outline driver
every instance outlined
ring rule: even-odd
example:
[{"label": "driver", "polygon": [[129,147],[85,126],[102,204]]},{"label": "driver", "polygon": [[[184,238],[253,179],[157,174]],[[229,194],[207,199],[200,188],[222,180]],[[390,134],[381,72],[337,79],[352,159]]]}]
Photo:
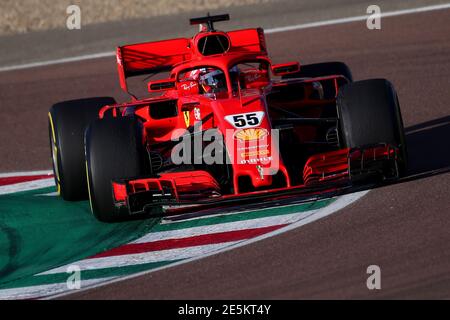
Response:
[{"label": "driver", "polygon": [[217,93],[226,90],[226,79],[225,75],[221,70],[215,69],[209,69],[203,68],[199,80],[199,86],[203,89],[204,93]]}]

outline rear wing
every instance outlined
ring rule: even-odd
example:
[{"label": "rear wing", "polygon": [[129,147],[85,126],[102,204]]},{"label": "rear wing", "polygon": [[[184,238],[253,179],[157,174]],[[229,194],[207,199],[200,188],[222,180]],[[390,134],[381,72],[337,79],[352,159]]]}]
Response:
[{"label": "rear wing", "polygon": [[175,65],[181,62],[186,61],[191,59],[192,53],[189,47],[190,40],[184,38],[153,42],[149,42],[122,46],[117,48],[117,62],[121,88],[128,92],[126,80],[129,77],[165,71],[169,70]]},{"label": "rear wing", "polygon": [[227,34],[230,38],[231,44],[230,52],[252,52],[256,53],[267,54],[267,50],[264,31],[262,28],[254,28],[252,29],[246,29],[227,32]]},{"label": "rear wing", "polygon": [[[201,56],[193,44],[194,39],[182,38],[161,41],[141,43],[118,47],[116,55],[121,88],[128,93],[127,81],[125,80],[130,77],[166,71],[170,71],[174,66],[180,63],[191,60],[195,56]],[[257,29],[248,29],[232,31],[226,33],[230,39],[231,44],[229,52],[251,52],[267,54],[264,33],[263,29],[259,28]]]}]

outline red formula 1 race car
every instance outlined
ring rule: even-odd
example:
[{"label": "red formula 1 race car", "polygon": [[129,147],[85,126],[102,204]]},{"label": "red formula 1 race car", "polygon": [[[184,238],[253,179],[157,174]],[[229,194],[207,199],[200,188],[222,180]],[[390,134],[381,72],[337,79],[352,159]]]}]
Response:
[{"label": "red formula 1 race car", "polygon": [[[49,111],[49,129],[54,172],[58,191],[65,200],[80,200],[89,198],[93,214],[101,221],[111,222],[164,213],[181,208],[193,208],[250,202],[258,202],[329,192],[367,182],[397,179],[405,173],[407,158],[405,139],[397,95],[390,81],[377,79],[353,82],[349,68],[341,62],[322,63],[302,66],[297,62],[272,64],[267,51],[264,32],[261,28],[221,32],[214,29],[214,22],[229,20],[228,14],[191,19],[191,25],[200,25],[200,32],[193,37],[121,46],[117,50],[117,64],[121,87],[131,95],[131,102],[119,104],[112,98],[94,98],[63,102],[54,105]],[[130,78],[159,75],[166,73],[166,78],[148,82],[146,98],[137,98],[129,88]]]}]

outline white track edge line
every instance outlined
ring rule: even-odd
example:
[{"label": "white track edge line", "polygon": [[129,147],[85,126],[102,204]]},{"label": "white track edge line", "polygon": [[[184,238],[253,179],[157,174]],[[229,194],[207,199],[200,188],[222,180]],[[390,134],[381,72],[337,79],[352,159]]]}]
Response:
[{"label": "white track edge line", "polygon": [[49,176],[53,174],[53,171],[51,170],[41,170],[39,171],[30,171],[14,172],[0,173],[0,178],[16,177],[27,176],[47,175],[49,175]]},{"label": "white track edge line", "polygon": [[[106,52],[76,56],[72,57],[58,59],[45,61],[0,67],[0,72],[5,72],[54,65],[67,63],[115,56],[115,52]],[[340,24],[366,20],[369,15],[365,15],[361,16],[357,16],[326,20],[302,24],[266,29],[264,33],[269,34],[298,30],[326,26]],[[391,11],[386,12],[379,15],[383,18],[410,14],[449,9],[450,7],[450,3],[445,3],[447,4],[434,5],[401,10]]]},{"label": "white track edge line", "polygon": [[52,60],[36,62],[2,67],[0,68],[0,72],[14,71],[32,68],[49,66],[53,65],[62,64],[81,61],[96,59],[109,57],[113,57],[115,54],[115,52],[101,52],[103,53],[89,54],[71,57]]},{"label": "white track edge line", "polygon": [[[357,16],[341,18],[310,23],[281,27],[274,28],[265,30],[265,34],[269,34],[290,31],[311,28],[340,24],[360,21],[364,21],[368,19],[369,15],[360,15],[362,16]],[[383,18],[403,15],[419,13],[427,12],[432,11],[450,9],[450,3],[445,3],[447,4],[436,5],[407,9],[392,11],[385,12],[380,14],[380,17]]]}]

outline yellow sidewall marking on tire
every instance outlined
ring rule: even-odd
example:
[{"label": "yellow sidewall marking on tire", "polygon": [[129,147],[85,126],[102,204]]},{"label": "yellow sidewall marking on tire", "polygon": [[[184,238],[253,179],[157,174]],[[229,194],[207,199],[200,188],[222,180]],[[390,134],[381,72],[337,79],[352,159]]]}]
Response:
[{"label": "yellow sidewall marking on tire", "polygon": [[88,170],[88,166],[87,161],[85,161],[86,175],[87,185],[89,200],[90,207],[91,209],[91,213],[93,213],[92,199],[91,194],[90,184]]},{"label": "yellow sidewall marking on tire", "polygon": [[50,111],[48,114],[52,135],[52,160],[54,164],[54,170],[56,181],[57,194],[59,195],[61,194],[60,179],[58,165],[58,149],[56,143],[56,137],[53,120]]}]

